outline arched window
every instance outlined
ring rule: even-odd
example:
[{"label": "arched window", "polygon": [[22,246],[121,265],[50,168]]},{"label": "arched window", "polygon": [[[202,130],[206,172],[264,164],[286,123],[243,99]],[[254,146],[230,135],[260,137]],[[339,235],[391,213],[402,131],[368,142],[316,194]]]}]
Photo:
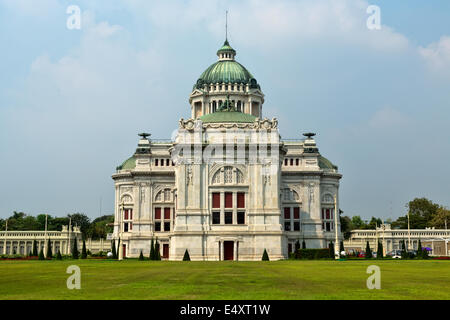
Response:
[{"label": "arched window", "polygon": [[132,203],[133,201],[132,197],[131,196],[126,194],[127,195],[123,195],[121,199],[121,202],[126,203]]},{"label": "arched window", "polygon": [[233,168],[231,167],[225,167],[224,170],[224,183],[232,183],[233,181]]},{"label": "arched window", "polygon": [[322,198],[322,202],[327,203],[333,203],[334,201],[334,200],[332,196],[333,195],[327,194],[325,194]]},{"label": "arched window", "polygon": [[170,189],[165,189],[164,192],[164,200],[165,202],[169,202],[170,200],[170,196],[171,192]]},{"label": "arched window", "polygon": [[163,190],[161,190],[156,194],[155,199],[156,202],[171,202],[171,189],[167,188]]},{"label": "arched window", "polygon": [[[235,183],[239,184],[244,183],[244,176],[242,172],[238,169],[236,167],[236,169],[231,166],[227,166],[222,169],[217,170],[212,179],[212,184],[222,184],[220,183],[227,184]],[[236,173],[236,177],[234,177],[235,172]]]},{"label": "arched window", "polygon": [[241,171],[237,169],[236,172],[237,179],[237,183],[244,183],[244,179],[243,175]]},{"label": "arched window", "polygon": [[221,172],[222,171],[218,170],[213,177],[212,183],[214,184],[218,184],[221,182],[220,175],[221,177]]}]

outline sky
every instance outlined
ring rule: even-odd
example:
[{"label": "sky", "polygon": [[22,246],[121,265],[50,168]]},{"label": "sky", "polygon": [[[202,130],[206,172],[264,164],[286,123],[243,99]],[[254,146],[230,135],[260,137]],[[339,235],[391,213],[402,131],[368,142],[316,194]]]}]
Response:
[{"label": "sky", "polygon": [[[169,139],[180,118],[190,118],[189,93],[200,74],[217,59],[215,53],[225,40],[224,17],[228,9],[228,39],[237,52],[237,59],[255,76],[265,95],[263,115],[269,118],[278,117],[282,138],[301,138],[303,132],[316,132],[319,151],[338,166],[343,176],[340,187],[340,205],[346,216],[395,218],[406,213],[406,203],[416,197],[426,197],[444,206],[450,206],[450,133],[448,129],[450,117],[450,2],[446,0],[321,0],[233,1],[197,0],[186,1],[113,0],[105,1],[79,0],[0,0],[0,217],[5,218],[17,210],[33,215],[44,213],[59,216],[82,211],[92,218],[113,213],[114,187],[111,177],[116,167],[135,152],[138,132],[149,131],[154,139]],[[81,11],[80,29],[69,29],[67,8],[75,4]],[[368,29],[369,5],[380,7],[381,29]]]}]

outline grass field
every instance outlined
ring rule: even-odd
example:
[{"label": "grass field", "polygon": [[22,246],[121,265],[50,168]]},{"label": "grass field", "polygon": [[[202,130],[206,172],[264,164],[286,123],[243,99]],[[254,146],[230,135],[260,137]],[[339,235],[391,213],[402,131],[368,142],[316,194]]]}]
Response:
[{"label": "grass field", "polygon": [[[123,261],[99,260],[80,260],[76,261],[0,261],[0,299],[188,299],[353,299],[450,299],[450,261],[377,261],[294,261],[258,262],[180,262],[127,260]],[[74,263],[81,268],[81,290],[69,290],[66,286],[66,280],[70,275],[66,273],[66,268]],[[366,272],[367,267],[373,264],[381,268],[381,290],[368,290],[365,282],[369,276]]]}]

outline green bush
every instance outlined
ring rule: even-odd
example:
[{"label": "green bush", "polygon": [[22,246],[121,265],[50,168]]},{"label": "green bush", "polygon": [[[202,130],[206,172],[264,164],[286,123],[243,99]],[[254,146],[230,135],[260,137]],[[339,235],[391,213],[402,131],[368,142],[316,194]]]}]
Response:
[{"label": "green bush", "polygon": [[141,261],[145,260],[144,259],[143,253],[141,249],[139,257],[140,262]]},{"label": "green bush", "polygon": [[267,252],[265,248],[264,251],[262,258],[262,261],[269,261],[269,257]]},{"label": "green bush", "polygon": [[112,257],[113,259],[117,259],[117,254],[116,249],[115,242],[116,241],[112,240],[112,248],[111,253],[112,251]]},{"label": "green bush", "polygon": [[81,259],[85,259],[87,258],[87,254],[85,240],[83,239],[82,251],[81,258]]},{"label": "green bush", "polygon": [[186,249],[183,259],[183,261],[190,261],[190,256],[187,249]]},{"label": "green bush", "polygon": [[150,250],[149,259],[151,260],[155,260],[155,252],[154,241],[152,237],[151,242]]},{"label": "green bush", "polygon": [[47,245],[47,247],[46,258],[48,259],[52,259],[53,254],[52,249],[51,243],[49,238],[47,244]]},{"label": "green bush", "polygon": [[324,259],[329,259],[330,257],[329,249],[325,248],[323,249],[299,249],[295,254],[295,258],[297,259],[301,259],[305,260],[305,259],[309,260]]},{"label": "green bush", "polygon": [[78,259],[79,257],[79,253],[77,243],[77,238],[75,238],[73,242],[72,253],[72,258],[74,259]]},{"label": "green bush", "polygon": [[59,248],[57,254],[56,259],[58,260],[62,260],[62,257]]},{"label": "green bush", "polygon": [[370,259],[373,258],[372,251],[369,244],[369,241],[367,241],[366,246],[365,257],[366,259]]},{"label": "green bush", "polygon": [[45,260],[44,253],[43,254],[43,250],[42,247],[39,253],[39,258],[37,259],[41,260]]}]

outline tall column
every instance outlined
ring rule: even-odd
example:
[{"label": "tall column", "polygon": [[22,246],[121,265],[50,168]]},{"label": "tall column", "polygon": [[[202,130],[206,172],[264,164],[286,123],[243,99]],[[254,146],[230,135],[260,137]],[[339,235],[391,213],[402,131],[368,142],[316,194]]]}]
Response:
[{"label": "tall column", "polygon": [[234,241],[233,248],[233,260],[237,261],[238,259],[237,254],[238,250],[237,252],[238,241]]}]

